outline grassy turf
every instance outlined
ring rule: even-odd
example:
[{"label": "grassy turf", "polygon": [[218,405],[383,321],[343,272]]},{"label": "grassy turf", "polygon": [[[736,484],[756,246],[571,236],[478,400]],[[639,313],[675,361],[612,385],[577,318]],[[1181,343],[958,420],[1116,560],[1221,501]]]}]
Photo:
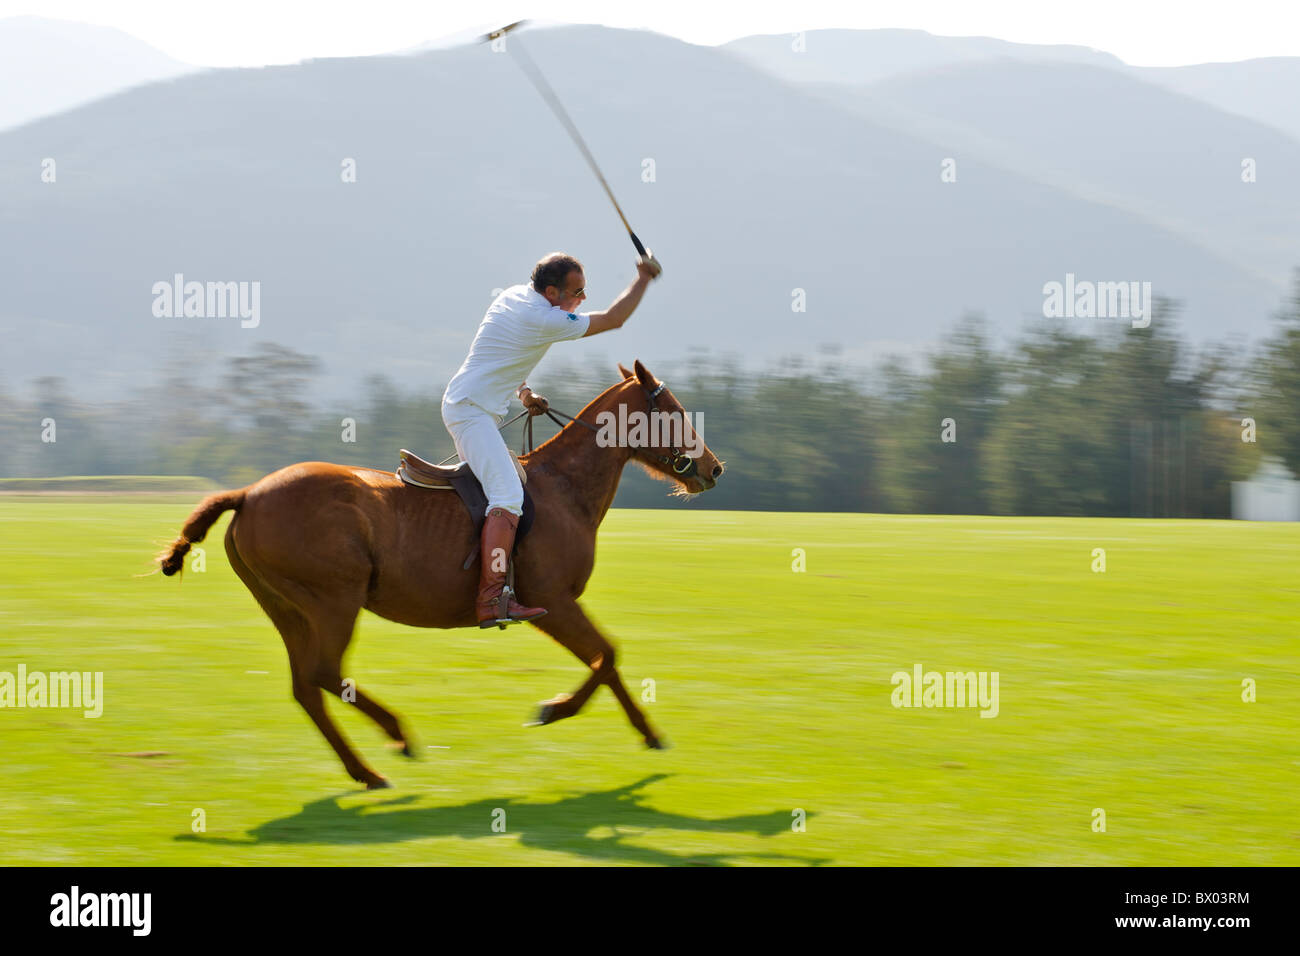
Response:
[{"label": "grassy turf", "polygon": [[[421,631],[363,615],[344,672],[409,721],[424,759],[412,762],[386,750],[379,728],[331,697],[328,705],[365,759],[398,786],[394,791],[360,792],[291,696],[283,645],[229,567],[220,543],[228,516],[209,533],[205,571],[177,580],[148,575],[151,554],[172,537],[194,503],[0,500],[0,671],[104,671],[104,716],[54,709],[0,709],[0,863],[5,864],[974,864],[1300,864],[1300,795],[1295,730],[1300,724],[1300,526],[1222,522],[724,513],[695,509],[611,512],[602,531],[597,569],[584,604],[620,648],[620,668],[635,694],[652,678],[657,699],[644,707],[675,749],[648,753],[604,689],[576,719],[524,730],[536,701],[579,684],[581,665],[534,629]],[[890,675],[919,663],[926,669],[1000,672],[1000,715],[983,720],[974,709],[895,709]],[[1241,701],[1242,678],[1257,680],[1258,703]],[[1092,548],[1106,548],[1107,571],[1092,573]],[[1092,832],[1093,808],[1105,809],[1106,833]],[[792,549],[805,549],[806,572],[792,572]],[[806,832],[791,830],[794,810],[807,812]],[[194,810],[204,811],[206,832],[191,832]],[[504,810],[505,832],[493,832],[495,810]]]},{"label": "grassy turf", "polygon": [[176,493],[201,494],[222,488],[210,479],[191,476],[98,475],[94,476],[43,477],[37,478],[0,478],[0,494],[44,495],[49,493],[93,495],[106,494],[147,494]]}]

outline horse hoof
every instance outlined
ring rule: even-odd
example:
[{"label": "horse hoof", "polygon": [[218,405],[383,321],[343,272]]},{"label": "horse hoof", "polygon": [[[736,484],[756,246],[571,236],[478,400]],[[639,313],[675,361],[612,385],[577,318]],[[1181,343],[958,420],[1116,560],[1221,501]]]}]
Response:
[{"label": "horse hoof", "polygon": [[372,790],[392,788],[393,784],[383,777],[377,777],[374,779],[366,782],[366,790]]},{"label": "horse hoof", "polygon": [[413,759],[417,759],[417,752],[413,750],[409,742],[403,741],[390,741],[385,745],[390,749],[403,756]]},{"label": "horse hoof", "polygon": [[571,700],[571,694],[560,694],[550,700],[541,702],[537,716],[534,721],[525,724],[524,726],[542,726],[558,720],[563,716],[558,713],[558,706]]},{"label": "horse hoof", "polygon": [[645,741],[647,749],[662,750],[666,750],[671,748],[670,742],[663,738],[655,737],[649,737]]}]

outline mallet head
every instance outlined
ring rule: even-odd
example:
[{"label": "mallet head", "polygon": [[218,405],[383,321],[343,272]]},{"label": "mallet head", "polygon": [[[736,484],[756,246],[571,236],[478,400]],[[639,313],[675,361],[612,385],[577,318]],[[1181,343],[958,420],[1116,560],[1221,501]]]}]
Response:
[{"label": "mallet head", "polygon": [[480,42],[491,42],[524,25],[529,21],[526,20],[519,20],[504,27],[486,34],[479,38]]}]

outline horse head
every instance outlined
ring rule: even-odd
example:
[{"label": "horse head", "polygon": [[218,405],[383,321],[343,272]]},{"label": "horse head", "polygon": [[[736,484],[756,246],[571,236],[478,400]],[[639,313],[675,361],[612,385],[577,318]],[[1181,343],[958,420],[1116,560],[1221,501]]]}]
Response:
[{"label": "horse head", "polygon": [[[638,359],[631,370],[618,364],[624,382],[616,392],[618,405],[626,409],[625,418],[621,407],[617,421],[619,441],[632,449],[634,460],[653,476],[675,482],[679,487],[672,494],[683,495],[698,494],[714,487],[724,470],[723,464],[707,446],[688,413],[665,384],[654,377]],[[694,421],[702,425],[702,415],[697,414]]]}]

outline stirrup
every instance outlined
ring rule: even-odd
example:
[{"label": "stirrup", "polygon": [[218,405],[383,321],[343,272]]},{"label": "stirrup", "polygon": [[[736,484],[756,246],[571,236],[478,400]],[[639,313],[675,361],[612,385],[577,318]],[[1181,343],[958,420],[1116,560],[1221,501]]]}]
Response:
[{"label": "stirrup", "polygon": [[503,630],[510,624],[533,622],[548,612],[543,608],[542,613],[526,618],[514,618],[509,616],[509,604],[515,601],[515,595],[511,586],[507,584],[503,588],[497,601],[496,618],[482,621],[479,624],[480,630],[496,626]]}]

